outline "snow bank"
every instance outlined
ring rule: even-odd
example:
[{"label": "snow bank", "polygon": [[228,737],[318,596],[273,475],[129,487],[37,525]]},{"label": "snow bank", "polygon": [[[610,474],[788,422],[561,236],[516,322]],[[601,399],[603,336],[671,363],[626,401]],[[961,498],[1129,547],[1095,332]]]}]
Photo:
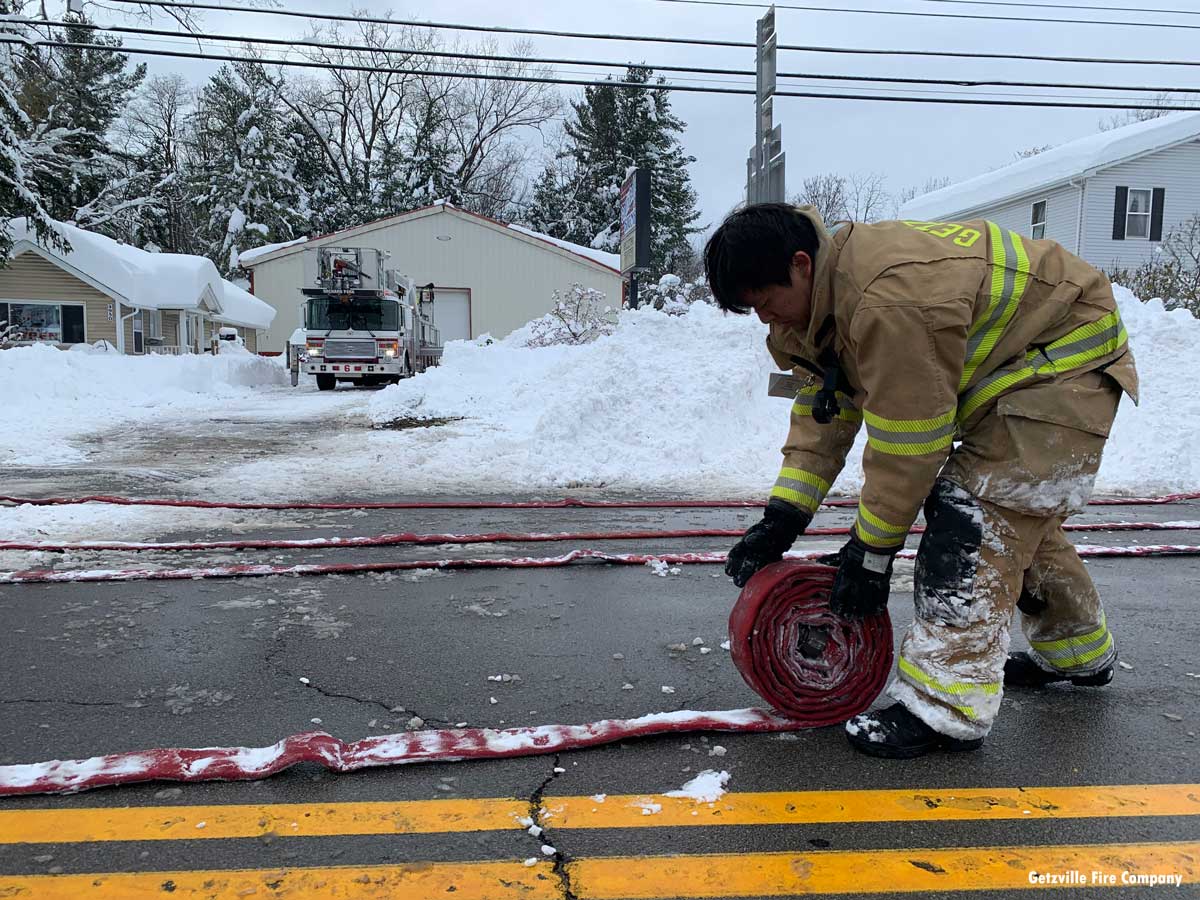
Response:
[{"label": "snow bank", "polygon": [[[788,426],[790,401],[766,396],[767,375],[775,369],[764,348],[765,327],[752,317],[726,316],[712,306],[696,303],[687,315],[674,317],[649,309],[622,312],[615,333],[586,346],[531,349],[522,346],[523,330],[497,342],[451,342],[440,367],[371,397],[370,415],[378,423],[401,417],[466,417],[445,427],[396,432],[393,451],[403,456],[408,476],[431,489],[468,484],[479,491],[567,489],[602,485],[610,490],[690,495],[763,497],[774,480]],[[1200,338],[1200,323],[1184,311],[1166,312],[1160,302],[1141,304],[1123,287],[1116,290],[1142,377],[1142,406],[1123,401],[1096,487],[1106,493],[1186,490],[1200,488],[1200,401],[1187,378]],[[861,455],[864,432],[833,492],[856,493],[862,482]]]},{"label": "snow bank", "polygon": [[149,356],[135,357],[109,353],[69,353],[42,344],[0,351],[0,382],[4,391],[4,428],[0,430],[0,463],[20,465],[60,464],[81,461],[86,454],[66,442],[69,437],[166,416],[209,411],[235,404],[257,386],[287,383],[287,373],[271,360],[244,352],[217,355]]}]

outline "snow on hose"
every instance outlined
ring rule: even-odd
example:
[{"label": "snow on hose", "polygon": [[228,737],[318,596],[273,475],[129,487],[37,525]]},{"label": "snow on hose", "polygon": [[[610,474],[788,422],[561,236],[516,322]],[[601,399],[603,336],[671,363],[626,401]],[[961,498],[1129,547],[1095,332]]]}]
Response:
[{"label": "snow on hose", "polygon": [[732,659],[746,683],[775,709],[809,728],[837,724],[867,709],[882,690],[893,665],[893,639],[891,622],[887,612],[858,620],[841,618],[829,610],[829,599],[836,568],[784,560],[764,568],[751,579],[739,597],[729,620]]},{"label": "snow on hose", "polygon": [[563,752],[639,737],[694,731],[753,733],[776,732],[835,724],[866,709],[879,693],[892,667],[892,631],[887,612],[861,621],[846,620],[832,614],[827,607],[834,568],[785,560],[761,570],[740,594],[730,618],[731,656],[743,679],[778,712],[750,709],[729,711],[660,713],[629,720],[606,720],[575,726],[554,725],[500,730],[481,728],[442,729],[371,737],[348,743],[322,732],[299,733],[266,748],[156,749],[115,754],[89,759],[0,766],[0,797],[44,793],[71,793],[99,787],[156,780],[191,781],[262,779],[302,762],[315,763],[337,772],[395,764],[470,759],[490,759]]}]

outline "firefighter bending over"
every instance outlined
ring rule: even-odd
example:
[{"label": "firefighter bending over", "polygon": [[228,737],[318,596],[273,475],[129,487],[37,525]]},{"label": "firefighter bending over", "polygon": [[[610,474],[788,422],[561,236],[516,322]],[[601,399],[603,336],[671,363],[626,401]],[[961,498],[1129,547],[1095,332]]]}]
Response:
[{"label": "firefighter bending over", "polygon": [[[915,618],[900,646],[897,676],[886,690],[896,704],[852,718],[845,727],[854,748],[878,756],[908,758],[936,750],[978,749],[997,715],[1004,685],[1038,687],[1058,680],[1097,687],[1111,681],[1117,653],[1097,591],[1061,524],[1087,503],[1122,392],[1137,400],[1137,374],[1108,278],[1052,241],[1028,239],[988,221],[841,223],[829,232],[814,208],[762,203],[727,216],[704,249],[707,275],[718,304],[728,312],[757,314],[770,328],[767,346],[777,365],[808,378],[795,397],[783,464],[763,516],[729,553],[726,571],[740,588],[760,567],[777,560],[805,530],[841,469],[858,431],[865,423],[864,482],[851,538],[839,553],[831,608],[845,616],[871,615],[886,607],[893,560],[923,504],[926,522],[915,565]],[[1031,651],[1009,654],[1009,625],[1016,605]]]}]

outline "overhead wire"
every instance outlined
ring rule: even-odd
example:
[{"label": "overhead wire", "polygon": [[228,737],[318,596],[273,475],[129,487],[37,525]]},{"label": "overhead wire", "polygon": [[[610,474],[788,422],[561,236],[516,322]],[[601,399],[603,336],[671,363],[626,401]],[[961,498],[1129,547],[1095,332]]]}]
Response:
[{"label": "overhead wire", "polygon": [[928,12],[922,11],[820,6],[806,4],[802,6],[782,3],[758,2],[754,0],[655,0],[653,2],[709,6],[767,8],[774,7],[780,9],[797,10],[812,13],[816,12],[865,15],[875,15],[996,22],[1081,25],[1087,25],[1200,30],[1200,24],[1172,23],[1086,19],[1073,19],[1044,17],[983,15],[974,13]]},{"label": "overhead wire", "polygon": [[[207,10],[303,18],[308,20],[341,21],[359,24],[377,24],[419,28],[558,37],[625,42],[640,42],[732,48],[756,48],[754,42],[702,38],[612,34],[433,22],[305,11],[233,6],[226,4],[195,2],[184,3],[173,0],[109,0],[115,3],[174,9]],[[777,49],[811,52],[878,55],[1011,59],[1050,62],[1133,65],[1200,66],[1200,60],[1159,60],[1035,55],[1031,54],[912,50],[888,50],[793,44],[780,44]]]},{"label": "overhead wire", "polygon": [[[78,28],[90,31],[139,36],[151,35],[178,38],[189,43],[193,41],[230,42],[299,48],[338,50],[395,55],[543,65],[561,65],[624,69],[632,65],[643,66],[657,72],[672,72],[703,75],[724,75],[754,78],[755,70],[697,66],[688,66],[565,58],[473,53],[410,47],[381,47],[307,39],[272,38],[123,26],[105,25],[25,18],[8,20],[14,24],[53,28]],[[1170,86],[1118,85],[986,79],[904,77],[781,71],[776,74],[779,79],[795,79],[915,85],[947,85],[957,87],[1011,87],[1066,90],[1119,91],[1142,93],[1200,93],[1200,87]],[[707,79],[684,79],[702,82]]]},{"label": "overhead wire", "polygon": [[1016,7],[1020,8],[1084,10],[1092,12],[1122,12],[1200,16],[1200,10],[1174,9],[1165,9],[1150,7],[1124,7],[1098,6],[1094,4],[1076,4],[1021,2],[1014,0],[917,0],[919,2],[989,7]]}]

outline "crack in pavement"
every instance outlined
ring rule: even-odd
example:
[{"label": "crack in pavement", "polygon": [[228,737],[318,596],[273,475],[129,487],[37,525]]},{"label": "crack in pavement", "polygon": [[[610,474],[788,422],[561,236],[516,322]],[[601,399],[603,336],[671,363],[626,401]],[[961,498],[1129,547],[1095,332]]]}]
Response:
[{"label": "crack in pavement", "polygon": [[555,753],[553,759],[551,772],[534,791],[529,800],[530,808],[529,821],[540,830],[538,834],[529,833],[538,841],[539,856],[543,855],[541,849],[543,845],[555,848],[553,872],[558,879],[562,894],[563,900],[579,900],[572,888],[568,866],[571,860],[569,856],[557,847],[556,843],[552,840],[544,823],[543,815],[546,811],[543,805],[543,796],[550,784],[562,774],[560,764],[560,754]]},{"label": "crack in pavement", "polygon": [[[405,705],[389,703],[381,700],[333,691],[323,687],[308,676],[304,677],[308,680],[301,682],[307,687],[328,698],[350,700],[360,704],[375,706],[385,711],[390,718],[406,715],[417,718],[426,724],[441,727],[453,727],[453,722],[424,716]],[[301,677],[292,671],[277,658],[287,651],[285,635],[277,632],[273,638],[273,647],[265,656],[266,662],[279,673],[295,681],[300,681]]]},{"label": "crack in pavement", "polygon": [[126,707],[126,704],[119,701],[87,701],[46,698],[13,698],[0,700],[0,705],[20,703],[79,706],[84,707]]}]

